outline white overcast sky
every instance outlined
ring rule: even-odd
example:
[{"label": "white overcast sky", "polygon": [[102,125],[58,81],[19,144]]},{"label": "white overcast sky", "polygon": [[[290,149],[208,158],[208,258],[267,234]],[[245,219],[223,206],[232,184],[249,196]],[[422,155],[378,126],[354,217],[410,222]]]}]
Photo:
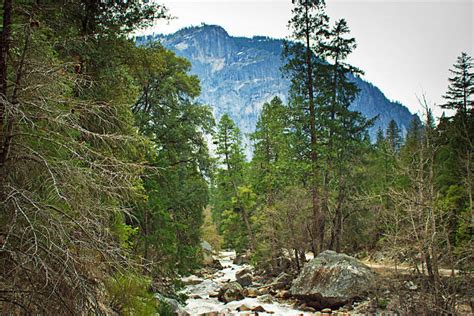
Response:
[{"label": "white overcast sky", "polygon": [[[399,0],[395,1],[373,0],[326,0],[327,12],[333,22],[337,19],[344,18],[348,21],[352,36],[356,38],[358,46],[348,61],[366,72],[364,78],[380,88],[389,99],[399,101],[413,112],[420,113],[420,107],[417,97],[424,94],[431,105],[441,103],[448,84],[449,69],[455,61],[457,56],[463,51],[474,57],[473,21],[474,9],[473,0]],[[203,23],[220,25],[226,29],[231,36],[245,36],[264,35],[276,38],[284,38],[289,35],[286,24],[291,15],[291,0],[171,0],[160,1],[167,6],[170,14],[176,18],[169,22],[160,22],[145,33],[172,33],[184,27]],[[435,114],[440,116],[441,110],[436,109]]]}]

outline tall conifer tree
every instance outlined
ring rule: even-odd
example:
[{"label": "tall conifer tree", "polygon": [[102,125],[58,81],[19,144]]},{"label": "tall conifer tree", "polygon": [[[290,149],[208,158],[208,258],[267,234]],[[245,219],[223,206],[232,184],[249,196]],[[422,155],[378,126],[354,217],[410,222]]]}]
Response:
[{"label": "tall conifer tree", "polygon": [[319,49],[321,40],[327,35],[328,18],[325,12],[325,2],[321,0],[295,0],[292,12],[293,16],[288,23],[293,36],[297,43],[286,43],[284,54],[290,59],[284,68],[290,75],[292,80],[290,105],[296,108],[300,108],[300,113],[296,113],[295,118],[299,115],[299,125],[301,135],[307,138],[307,151],[309,155],[310,167],[309,181],[312,195],[312,217],[313,222],[312,235],[312,248],[315,253],[323,250],[325,219],[320,207],[320,196],[318,180],[318,151],[317,144],[318,140],[316,100],[317,95],[316,78],[316,67],[317,63],[316,54]]}]

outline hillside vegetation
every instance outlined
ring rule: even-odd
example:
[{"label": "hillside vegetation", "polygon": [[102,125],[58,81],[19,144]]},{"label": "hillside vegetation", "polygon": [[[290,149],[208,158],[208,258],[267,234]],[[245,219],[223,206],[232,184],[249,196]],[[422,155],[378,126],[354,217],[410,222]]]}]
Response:
[{"label": "hillside vegetation", "polygon": [[472,298],[473,242],[473,113],[474,78],[472,58],[463,52],[454,63],[448,91],[440,91],[448,114],[435,120],[428,101],[422,100],[425,111],[423,118],[414,117],[405,133],[393,118],[384,129],[378,128],[373,142],[368,131],[378,123],[352,106],[366,86],[352,80],[363,72],[346,62],[349,54],[357,47],[345,20],[329,21],[323,1],[295,1],[290,26],[294,39],[285,43],[282,52],[286,62],[282,70],[290,83],[286,101],[274,95],[264,103],[251,135],[253,159],[246,159],[243,136],[231,113],[221,113],[217,125],[211,107],[199,102],[202,92],[198,76],[191,74],[191,63],[157,42],[137,46],[130,35],[168,16],[165,6],[147,1],[111,1],[71,0],[55,1],[3,0],[1,8],[0,61],[0,312],[6,315],[33,314],[63,315],[108,314],[143,315],[170,314],[175,300],[183,303],[182,279],[207,263],[219,267],[219,261],[207,253],[209,247],[235,250],[240,258],[245,258],[267,278],[275,278],[282,270],[297,274],[309,265],[307,255],[333,254],[327,250],[392,261],[414,271],[406,279],[418,283],[416,304],[401,297],[391,311],[406,313],[454,314]]}]

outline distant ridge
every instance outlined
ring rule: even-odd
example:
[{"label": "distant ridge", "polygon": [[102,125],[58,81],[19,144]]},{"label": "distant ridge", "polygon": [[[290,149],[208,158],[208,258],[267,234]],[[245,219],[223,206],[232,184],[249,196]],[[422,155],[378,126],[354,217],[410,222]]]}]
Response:
[{"label": "distant ridge", "polygon": [[[153,35],[138,37],[136,40],[139,45],[151,41],[158,41],[178,55],[187,58],[192,64],[192,73],[197,75],[201,81],[202,91],[200,101],[213,107],[215,116],[219,118],[224,113],[228,113],[236,122],[244,134],[253,132],[263,103],[278,95],[285,103],[288,97],[289,81],[283,77],[280,70],[283,63],[281,56],[283,40],[260,36],[255,36],[251,38],[230,36],[221,26],[204,24],[199,26],[187,27],[169,35]],[[414,115],[401,103],[388,100],[378,88],[358,77],[353,77],[361,91],[351,106],[351,109],[358,111],[368,118],[379,116],[375,124],[369,131],[371,138],[375,139],[376,132],[379,127],[385,130],[391,118],[396,121],[403,133],[407,130]]]}]

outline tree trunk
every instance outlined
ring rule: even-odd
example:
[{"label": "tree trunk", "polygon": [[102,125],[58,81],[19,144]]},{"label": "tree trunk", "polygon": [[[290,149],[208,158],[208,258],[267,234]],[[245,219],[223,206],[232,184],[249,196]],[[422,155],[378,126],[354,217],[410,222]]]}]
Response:
[{"label": "tree trunk", "polygon": [[148,242],[149,236],[149,211],[146,209],[144,212],[144,258],[146,262],[148,259],[149,241]]},{"label": "tree trunk", "polygon": [[242,217],[246,226],[248,237],[249,235],[249,242],[250,250],[251,250],[253,254],[256,248],[255,238],[253,232],[247,212],[243,206],[242,203],[238,202],[241,206],[241,211]]},{"label": "tree trunk", "polygon": [[301,270],[301,266],[299,258],[298,250],[295,247],[294,251],[294,255],[297,268],[298,272],[299,271]]},{"label": "tree trunk", "polygon": [[306,250],[302,249],[300,251],[300,258],[302,263],[306,262],[306,256],[305,251]]},{"label": "tree trunk", "polygon": [[305,28],[306,52],[307,84],[310,119],[310,135],[311,169],[312,172],[311,177],[312,211],[314,224],[313,231],[314,229],[314,238],[318,238],[312,241],[314,249],[319,252],[323,249],[324,237],[324,217],[319,208],[319,202],[317,186],[317,136],[315,122],[316,124],[316,115],[314,98],[313,79],[313,74],[312,53],[310,43],[310,33],[311,31],[309,23],[309,14],[308,9],[309,3],[305,2]]},{"label": "tree trunk", "polygon": [[271,224],[270,222],[271,230],[270,237],[271,255],[271,259],[272,271],[276,270],[278,265],[277,258],[277,243],[276,245],[277,240],[275,224],[275,220],[273,214],[270,217]]},{"label": "tree trunk", "polygon": [[[8,72],[7,65],[7,60],[10,48],[11,37],[12,11],[13,11],[12,4],[12,0],[4,0],[3,9],[3,28],[0,40],[0,176],[3,178],[3,174],[2,170],[7,156],[9,140],[9,136],[5,128],[9,125],[7,121],[6,112],[8,100],[7,95],[7,76]],[[0,183],[4,180],[0,179]]]},{"label": "tree trunk", "polygon": [[345,198],[346,194],[345,193],[345,177],[343,176],[343,172],[340,167],[339,174],[339,189],[337,199],[337,203],[333,220],[333,227],[331,235],[331,241],[329,247],[337,252],[341,251],[340,241],[341,241],[342,230],[342,226],[344,217],[342,212]]}]

